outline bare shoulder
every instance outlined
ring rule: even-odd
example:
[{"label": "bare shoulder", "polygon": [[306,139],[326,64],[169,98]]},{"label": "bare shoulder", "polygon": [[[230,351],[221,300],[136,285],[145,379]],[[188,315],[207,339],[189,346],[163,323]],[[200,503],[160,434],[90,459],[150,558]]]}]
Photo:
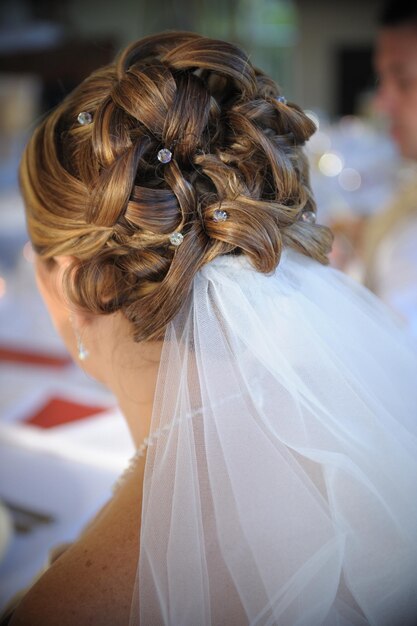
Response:
[{"label": "bare shoulder", "polygon": [[28,592],[16,610],[10,623],[11,626],[70,626],[77,625],[124,626],[128,625],[138,559],[144,460],[142,459],[135,467],[125,482],[102,513],[64,554],[58,558]]}]

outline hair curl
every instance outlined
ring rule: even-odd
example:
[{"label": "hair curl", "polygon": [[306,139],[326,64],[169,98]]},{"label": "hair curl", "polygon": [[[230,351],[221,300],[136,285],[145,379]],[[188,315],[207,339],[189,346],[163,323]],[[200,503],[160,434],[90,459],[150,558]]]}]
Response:
[{"label": "hair curl", "polygon": [[[277,267],[284,244],[327,264],[333,236],[327,227],[300,221],[302,211],[316,209],[309,186],[307,164],[301,148],[316,127],[297,105],[278,101],[279,89],[271,79],[252,66],[247,56],[235,45],[186,32],[171,32],[144,38],[125,49],[114,63],[98,70],[78,86],[37,128],[26,147],[21,163],[20,180],[26,206],[28,230],[35,250],[45,261],[61,254],[76,257],[65,278],[70,302],[93,313],[110,313],[120,309],[132,324],[135,341],[159,338],[185,301],[196,272],[209,261],[222,254],[245,254],[257,271],[270,272]],[[164,146],[173,151],[173,160],[164,166],[157,161],[157,152]],[[185,239],[176,250],[170,243],[169,234],[180,229]],[[90,125],[80,125],[76,118],[81,111],[89,111],[94,119]],[[228,221],[214,222],[212,213],[220,207],[228,212]]]}]

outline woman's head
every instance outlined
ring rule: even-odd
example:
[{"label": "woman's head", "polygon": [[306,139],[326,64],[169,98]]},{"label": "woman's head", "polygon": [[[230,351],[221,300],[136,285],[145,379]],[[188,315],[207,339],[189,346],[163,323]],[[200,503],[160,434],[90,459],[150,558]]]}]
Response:
[{"label": "woman's head", "polygon": [[[252,66],[247,56],[234,45],[189,33],[165,33],[140,40],[123,51],[115,63],[98,70],[77,87],[38,127],[24,152],[20,174],[30,237],[41,262],[71,256],[65,275],[65,292],[71,304],[93,314],[121,311],[129,321],[136,341],[161,338],[167,323],[176,315],[186,298],[196,271],[220,254],[245,254],[257,270],[270,273],[277,266],[283,245],[288,245],[326,264],[332,238],[327,228],[300,219],[303,212],[315,209],[309,186],[307,167],[301,148],[316,128],[298,107],[281,100],[277,84]],[[158,161],[158,152],[165,147],[173,154],[168,163]],[[91,114],[91,123],[79,124],[79,112]],[[182,244],[173,246],[171,234],[182,233]],[[222,222],[216,219],[218,209],[224,210]]]}]

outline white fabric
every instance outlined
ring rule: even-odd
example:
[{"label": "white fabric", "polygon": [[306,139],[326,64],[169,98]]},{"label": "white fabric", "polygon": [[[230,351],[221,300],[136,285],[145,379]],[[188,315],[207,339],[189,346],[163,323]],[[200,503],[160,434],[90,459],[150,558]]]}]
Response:
[{"label": "white fabric", "polygon": [[335,269],[326,267],[292,250],[285,250],[276,272],[269,277],[254,271],[244,258],[221,257],[204,267],[196,276],[189,302],[168,328],[164,345],[145,471],[139,567],[130,623],[145,626],[244,626],[296,626],[401,625],[417,623],[417,351],[398,321],[371,293]]}]

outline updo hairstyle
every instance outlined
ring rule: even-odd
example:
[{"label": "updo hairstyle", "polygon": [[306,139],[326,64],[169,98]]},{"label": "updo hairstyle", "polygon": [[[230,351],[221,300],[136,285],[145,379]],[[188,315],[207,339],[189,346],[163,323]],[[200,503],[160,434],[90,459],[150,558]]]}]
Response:
[{"label": "updo hairstyle", "polygon": [[[187,298],[196,271],[219,255],[244,253],[257,271],[269,273],[277,267],[283,246],[289,246],[325,264],[333,238],[328,228],[299,219],[303,212],[316,210],[309,186],[306,160],[301,148],[316,128],[299,107],[280,98],[277,84],[251,64],[246,54],[234,45],[187,32],[169,32],[140,39],[123,51],[114,63],[98,70],[83,82],[38,126],[26,147],[20,168],[20,180],[25,202],[29,234],[36,254],[46,261],[58,255],[72,255],[75,259],[65,274],[65,289],[71,304],[98,315],[121,311],[131,323],[135,341],[161,338],[168,322],[176,315]],[[164,165],[156,157],[163,147],[172,151],[172,160]],[[169,236],[180,231],[184,238],[180,246],[173,246]],[[91,124],[81,124],[76,120],[80,112],[90,113]],[[215,221],[214,214],[219,209],[227,213],[226,221]]]}]

